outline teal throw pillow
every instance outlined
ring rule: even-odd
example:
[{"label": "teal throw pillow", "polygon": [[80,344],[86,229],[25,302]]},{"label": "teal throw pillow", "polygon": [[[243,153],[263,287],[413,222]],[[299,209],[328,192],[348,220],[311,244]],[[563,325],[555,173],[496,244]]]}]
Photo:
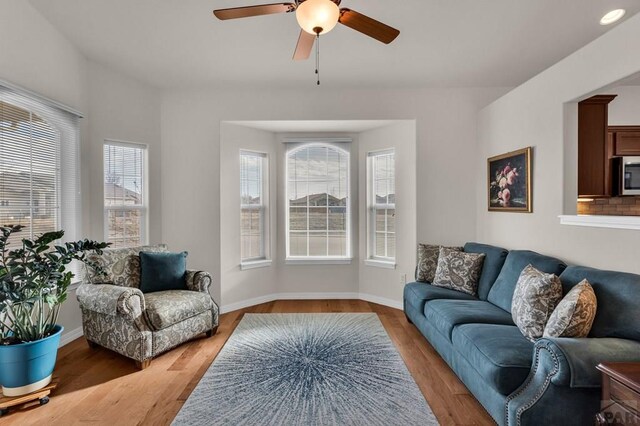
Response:
[{"label": "teal throw pillow", "polygon": [[140,252],[141,276],[141,280],[140,289],[143,293],[147,293],[170,290],[187,290],[185,279],[186,269],[186,263],[187,251],[179,253],[163,252]]}]

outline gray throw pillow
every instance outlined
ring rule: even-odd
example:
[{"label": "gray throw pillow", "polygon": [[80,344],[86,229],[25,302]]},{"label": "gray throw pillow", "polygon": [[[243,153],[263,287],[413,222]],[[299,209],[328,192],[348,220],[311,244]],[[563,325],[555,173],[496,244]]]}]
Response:
[{"label": "gray throw pillow", "polygon": [[553,312],[544,330],[544,337],[573,337],[580,338],[587,337],[591,329],[596,314],[597,306],[597,300],[593,289],[589,282],[585,279],[571,289],[560,302]]},{"label": "gray throw pillow", "polygon": [[532,265],[528,265],[522,272],[517,282],[512,301],[512,319],[526,338],[533,341],[542,337],[547,323],[554,310],[562,298],[562,286],[559,278],[554,274],[547,274],[536,269]]},{"label": "gray throw pillow", "polygon": [[[418,254],[416,274],[416,281],[433,283],[437,267],[440,249],[442,246],[438,245],[424,244],[420,243],[418,246]],[[462,247],[446,247],[452,250],[462,251]]]},{"label": "gray throw pillow", "polygon": [[478,283],[484,260],[486,254],[468,253],[447,248],[441,247],[439,251],[439,255],[434,280],[432,284],[439,287],[443,287],[473,295],[477,295],[477,291]]}]

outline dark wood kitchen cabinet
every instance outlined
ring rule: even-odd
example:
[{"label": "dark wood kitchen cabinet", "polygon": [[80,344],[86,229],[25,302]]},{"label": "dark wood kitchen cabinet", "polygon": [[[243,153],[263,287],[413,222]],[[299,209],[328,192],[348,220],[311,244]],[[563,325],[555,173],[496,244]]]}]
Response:
[{"label": "dark wood kitchen cabinet", "polygon": [[608,131],[608,105],[617,95],[597,95],[578,103],[578,197],[607,197],[612,195],[613,185],[613,171],[614,141],[612,136]]},{"label": "dark wood kitchen cabinet", "polygon": [[614,140],[614,155],[619,156],[640,156],[640,126],[609,126],[609,136]]}]

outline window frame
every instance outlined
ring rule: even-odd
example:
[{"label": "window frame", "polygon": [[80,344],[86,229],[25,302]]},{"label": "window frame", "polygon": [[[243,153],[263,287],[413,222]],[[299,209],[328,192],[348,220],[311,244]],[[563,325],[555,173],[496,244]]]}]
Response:
[{"label": "window frame", "polygon": [[240,249],[240,263],[241,269],[251,269],[271,265],[270,257],[269,228],[270,221],[269,200],[269,155],[263,152],[245,149],[241,149],[239,155],[240,162],[243,155],[260,158],[261,172],[260,180],[261,194],[261,204],[242,204],[242,170],[240,169],[239,181],[240,185],[239,189],[240,201],[239,205],[240,209],[240,240],[242,244],[242,210],[246,209],[251,210],[255,210],[260,212],[260,255],[256,257],[246,258],[242,258],[242,246]]},{"label": "window frame", "polygon": [[[103,157],[102,162],[103,166],[102,175],[102,181],[103,193],[102,197],[103,209],[103,229],[105,241],[109,241],[109,224],[108,217],[109,211],[140,211],[142,216],[140,233],[141,231],[140,246],[147,245],[149,241],[148,234],[149,211],[148,207],[149,171],[149,152],[149,144],[112,139],[104,139],[102,153]],[[138,205],[106,206],[105,202],[104,187],[105,182],[104,179],[104,148],[106,145],[140,149],[143,153],[143,170],[142,177],[143,181],[142,190],[142,204]],[[124,246],[118,248],[137,247],[135,246]]]},{"label": "window frame", "polygon": [[[371,151],[367,153],[366,166],[367,222],[367,257],[364,263],[371,266],[377,266],[391,269],[395,268],[397,256],[397,229],[396,186],[395,147],[381,150]],[[388,210],[390,209],[396,210],[396,220],[393,233],[396,239],[396,252],[394,257],[376,255],[377,238],[376,231],[376,226],[377,214],[379,210]],[[381,157],[393,155],[393,161],[394,203],[390,203],[380,204],[376,203],[376,183],[375,175],[377,159]],[[388,254],[388,247],[387,243],[388,239],[385,239],[385,254]],[[390,234],[386,229],[384,234]]]},{"label": "window frame", "polygon": [[[353,259],[352,240],[352,231],[351,180],[351,160],[350,143],[347,148],[343,148],[344,143],[340,142],[340,146],[333,142],[335,140],[330,138],[325,141],[314,141],[294,143],[285,150],[284,166],[285,172],[285,195],[284,199],[285,209],[285,263],[294,265],[317,264],[329,264],[333,265],[342,264],[351,264]],[[346,181],[345,226],[346,250],[344,256],[292,256],[290,253],[290,219],[289,174],[289,157],[299,151],[315,147],[319,147],[332,149],[346,156],[347,163],[346,172]],[[310,232],[307,225],[307,232]]]}]

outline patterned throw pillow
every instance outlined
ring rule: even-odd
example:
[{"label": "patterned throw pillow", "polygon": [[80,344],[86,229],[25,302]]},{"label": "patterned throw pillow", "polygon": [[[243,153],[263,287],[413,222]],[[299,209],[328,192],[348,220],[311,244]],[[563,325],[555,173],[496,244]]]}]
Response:
[{"label": "patterned throw pillow", "polygon": [[[418,246],[418,257],[416,275],[416,281],[433,283],[437,267],[440,248],[443,247],[438,245],[422,244],[421,242]],[[446,247],[449,249],[458,251],[462,251],[462,247]]]},{"label": "patterned throw pillow", "polygon": [[593,289],[589,282],[585,279],[571,289],[560,302],[553,312],[544,330],[544,337],[576,337],[580,338],[588,336],[595,318],[597,307],[597,300]]},{"label": "patterned throw pillow", "polygon": [[118,286],[140,288],[140,259],[139,255],[140,251],[151,252],[167,252],[167,246],[163,244],[152,246],[144,246],[125,248],[104,249],[102,254],[90,253],[87,257],[88,260],[97,264],[103,269],[103,275],[98,274],[91,267],[87,266],[85,275],[85,279],[91,283],[98,284],[98,283],[111,284]]},{"label": "patterned throw pillow", "polygon": [[562,298],[562,286],[559,278],[554,274],[547,274],[536,269],[532,265],[528,265],[522,272],[517,282],[512,301],[512,319],[526,338],[532,341],[542,337],[546,325],[554,310]]},{"label": "patterned throw pillow", "polygon": [[477,291],[478,283],[484,260],[486,254],[469,253],[441,247],[439,251],[439,256],[433,284],[434,286],[443,287],[473,295],[477,295]]}]

